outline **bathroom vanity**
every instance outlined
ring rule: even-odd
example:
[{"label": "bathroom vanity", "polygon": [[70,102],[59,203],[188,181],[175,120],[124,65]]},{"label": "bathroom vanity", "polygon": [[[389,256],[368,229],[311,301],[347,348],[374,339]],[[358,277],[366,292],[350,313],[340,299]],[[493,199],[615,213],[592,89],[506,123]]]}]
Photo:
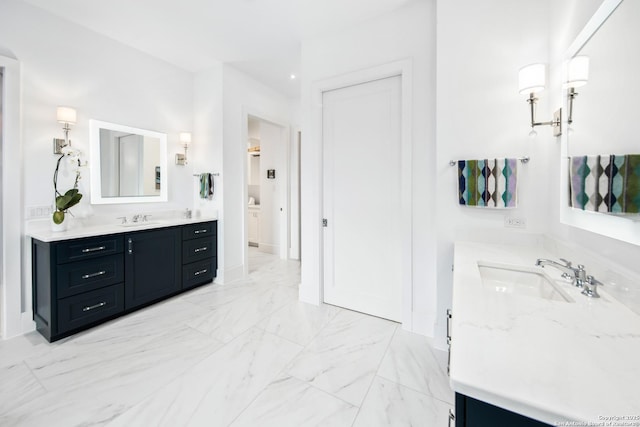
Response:
[{"label": "bathroom vanity", "polygon": [[[456,394],[455,426],[459,427],[492,425],[542,426],[573,422],[582,425],[605,425],[616,418],[634,425],[640,425],[640,401],[637,390],[640,379],[640,366],[637,362],[640,351],[640,315],[611,296],[607,289],[613,286],[610,282],[600,289],[601,298],[591,298],[581,293],[581,289],[564,280],[560,270],[535,266],[537,258],[559,259],[559,255],[546,250],[543,246],[507,245],[459,242],[455,246],[454,264],[453,304],[448,325],[450,340],[450,382]],[[587,263],[586,272],[593,271]]]},{"label": "bathroom vanity", "polygon": [[203,284],[210,282],[215,278],[217,266],[217,221],[202,219],[135,225],[127,228],[116,225],[84,229],[59,233],[44,232],[32,234],[32,275],[34,320],[38,331],[51,342],[62,338]]}]

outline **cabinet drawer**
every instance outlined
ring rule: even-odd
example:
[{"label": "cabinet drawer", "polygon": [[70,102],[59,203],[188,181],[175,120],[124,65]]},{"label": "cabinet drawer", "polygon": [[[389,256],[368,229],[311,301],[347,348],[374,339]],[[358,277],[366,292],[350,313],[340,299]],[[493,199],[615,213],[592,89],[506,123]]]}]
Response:
[{"label": "cabinet drawer", "polygon": [[195,286],[212,281],[215,276],[217,265],[216,258],[208,258],[210,259],[189,264],[183,267],[183,276],[182,285],[183,289],[188,289]]},{"label": "cabinet drawer", "polygon": [[120,313],[124,310],[124,284],[118,284],[62,299],[58,301],[58,333],[63,333],[74,329],[79,328]]},{"label": "cabinet drawer", "polygon": [[80,260],[93,258],[106,255],[110,255],[123,252],[123,239],[121,235],[115,236],[103,236],[95,238],[80,239],[62,243],[57,245],[57,263],[60,264]]},{"label": "cabinet drawer", "polygon": [[191,240],[183,242],[182,264],[186,264],[212,257],[215,253],[214,240],[211,236],[206,238]]},{"label": "cabinet drawer", "polygon": [[200,223],[186,226],[183,227],[183,240],[187,240],[200,238],[215,235],[217,230],[215,226],[216,222],[204,222]]},{"label": "cabinet drawer", "polygon": [[84,261],[64,264],[58,267],[57,272],[57,281],[58,297],[62,298],[114,284],[119,283],[124,281],[124,263],[122,254],[117,254]]}]

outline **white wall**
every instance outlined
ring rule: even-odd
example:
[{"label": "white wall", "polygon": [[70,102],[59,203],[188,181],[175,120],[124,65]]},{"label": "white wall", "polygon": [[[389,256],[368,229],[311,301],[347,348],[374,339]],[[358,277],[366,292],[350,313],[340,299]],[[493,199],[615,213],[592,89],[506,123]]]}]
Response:
[{"label": "white wall", "polygon": [[[177,132],[192,127],[193,105],[193,78],[192,74],[47,13],[24,3],[12,0],[3,0],[0,4],[0,50],[11,50],[20,63],[22,74],[21,143],[24,160],[22,164],[24,206],[52,205],[53,199],[52,177],[57,158],[52,153],[52,138],[63,137],[61,126],[55,120],[56,105],[68,105],[77,109],[78,119],[70,134],[73,146],[82,150],[88,159],[89,119],[97,119],[168,133],[169,159],[180,149],[177,142]],[[120,214],[163,209],[183,208],[192,204],[192,193],[183,189],[191,185],[190,168],[179,168],[169,163],[169,202],[165,204],[89,206],[89,173],[85,171],[80,187],[84,197],[80,204],[72,210],[76,215],[97,214],[116,217]],[[22,311],[30,311],[30,254],[28,242],[25,238],[23,248]],[[73,175],[65,177],[61,175],[61,186],[72,186]],[[21,286],[17,282],[7,286]]]},{"label": "white wall", "polygon": [[313,131],[314,110],[313,87],[317,82],[345,74],[409,58],[412,62],[413,89],[412,98],[413,120],[411,129],[413,208],[408,216],[413,218],[411,226],[413,230],[412,253],[412,281],[413,309],[411,313],[404,313],[404,317],[412,320],[402,327],[432,336],[436,313],[435,207],[433,200],[435,186],[435,1],[430,1],[414,2],[392,13],[366,22],[344,31],[302,41],[302,115],[303,127],[301,155],[302,199],[302,268],[301,299],[310,302],[319,303],[321,280],[321,228],[322,208],[321,165],[322,151],[320,134]]},{"label": "white wall", "polygon": [[246,154],[248,135],[248,116],[252,115],[284,126],[288,128],[291,115],[291,101],[287,98],[229,65],[223,65],[223,140],[222,144],[224,191],[223,205],[226,213],[222,226],[224,233],[224,246],[225,257],[224,264],[219,264],[219,268],[224,269],[224,281],[239,280],[246,272],[247,255],[246,205],[248,197],[246,183]]},{"label": "white wall", "polygon": [[[550,10],[548,2],[537,2],[526,0],[447,0],[438,2],[438,56],[437,135],[438,149],[435,167],[439,176],[436,195],[438,218],[438,324],[436,335],[438,347],[444,346],[445,324],[445,313],[451,302],[453,244],[456,240],[475,239],[527,242],[524,232],[544,232],[546,228],[547,198],[547,153],[554,141],[549,127],[538,128],[538,138],[529,139],[529,112],[525,97],[518,93],[518,71],[522,66],[536,62],[548,63],[548,33]],[[484,210],[459,206],[457,200],[457,169],[448,165],[450,160],[529,156],[531,160],[527,165],[518,164],[518,208],[511,210]],[[503,218],[508,215],[526,219],[526,230],[506,230]],[[539,120],[550,120],[548,92],[542,92],[537,114]]]},{"label": "white wall", "polygon": [[194,125],[191,145],[189,151],[189,162],[192,168],[192,174],[209,173],[219,173],[220,175],[214,177],[214,196],[210,199],[201,199],[199,195],[199,181],[197,177],[191,176],[192,180],[194,215],[205,215],[214,211],[218,213],[218,228],[217,232],[218,248],[217,256],[218,268],[216,282],[224,282],[224,271],[223,267],[225,260],[224,243],[224,226],[225,216],[223,206],[224,183],[222,146],[223,136],[222,124],[223,104],[222,64],[218,63],[212,68],[196,73],[193,86],[194,100]]}]

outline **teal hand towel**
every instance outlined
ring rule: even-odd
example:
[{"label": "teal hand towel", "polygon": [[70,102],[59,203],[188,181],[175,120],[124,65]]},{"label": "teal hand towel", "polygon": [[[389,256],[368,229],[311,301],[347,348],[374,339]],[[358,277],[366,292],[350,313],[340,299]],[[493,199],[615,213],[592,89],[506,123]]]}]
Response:
[{"label": "teal hand towel", "polygon": [[494,159],[470,160],[458,160],[458,199],[460,205],[478,207],[501,208],[515,208],[517,204],[517,158],[498,158]]}]

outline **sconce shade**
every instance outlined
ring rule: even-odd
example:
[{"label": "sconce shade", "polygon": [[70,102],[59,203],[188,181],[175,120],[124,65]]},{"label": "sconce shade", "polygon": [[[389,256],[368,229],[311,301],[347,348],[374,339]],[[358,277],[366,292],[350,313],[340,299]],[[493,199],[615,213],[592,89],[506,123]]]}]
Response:
[{"label": "sconce shade", "polygon": [[60,123],[75,124],[77,116],[75,109],[70,107],[58,106],[57,109],[57,121]]},{"label": "sconce shade", "polygon": [[531,64],[520,69],[519,74],[519,93],[524,94],[535,93],[544,90],[545,86],[545,64]]},{"label": "sconce shade", "polygon": [[567,82],[565,85],[566,88],[576,88],[584,85],[588,82],[589,72],[589,56],[574,56],[569,62],[567,68]]},{"label": "sconce shade", "polygon": [[191,133],[187,132],[183,132],[179,133],[179,140],[182,145],[188,146],[191,142]]}]

